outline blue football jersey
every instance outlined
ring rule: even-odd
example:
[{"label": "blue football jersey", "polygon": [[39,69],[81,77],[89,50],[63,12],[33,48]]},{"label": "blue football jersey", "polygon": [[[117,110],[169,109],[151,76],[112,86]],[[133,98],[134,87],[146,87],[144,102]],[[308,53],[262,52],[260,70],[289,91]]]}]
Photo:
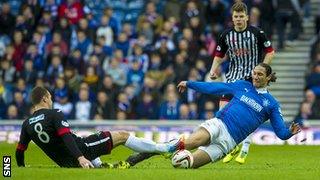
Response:
[{"label": "blue football jersey", "polygon": [[277,101],[266,89],[262,90],[256,89],[253,84],[247,81],[239,80],[232,83],[208,82],[197,82],[187,81],[187,87],[195,90],[202,93],[211,94],[216,94],[220,95],[225,94],[233,94],[234,97],[232,99],[226,106],[217,113],[217,117],[223,121],[227,128],[230,134],[233,138],[237,144],[243,141],[247,136],[253,132],[262,124],[269,119],[274,130],[276,134],[280,139],[284,140],[289,139],[292,135],[291,131],[287,128],[282,117],[280,105]]}]

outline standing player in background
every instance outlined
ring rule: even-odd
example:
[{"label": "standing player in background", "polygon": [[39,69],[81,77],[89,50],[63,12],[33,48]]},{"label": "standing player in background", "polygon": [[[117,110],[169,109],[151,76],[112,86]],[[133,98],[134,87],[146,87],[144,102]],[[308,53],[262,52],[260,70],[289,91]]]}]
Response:
[{"label": "standing player in background", "polygon": [[[210,72],[211,79],[217,79],[217,71],[225,56],[227,54],[230,62],[228,71],[226,75],[226,79],[228,83],[233,82],[236,80],[251,80],[251,72],[258,63],[263,62],[267,64],[270,64],[274,56],[274,51],[269,40],[267,38],[264,32],[259,28],[248,25],[248,19],[249,21],[247,6],[241,2],[237,2],[232,7],[232,15],[233,27],[226,30],[219,37],[212,66]],[[236,161],[242,164],[244,163],[249,151],[249,147],[251,142],[251,135],[249,135],[243,142],[242,148],[239,154],[240,148],[237,146],[234,150],[224,158],[223,162],[229,162],[237,155]],[[223,95],[220,101],[220,110],[231,100],[232,96],[230,95]]]},{"label": "standing player in background", "polygon": [[[109,154],[113,148],[119,145],[123,145],[137,152],[158,152],[156,153],[168,152],[171,146],[170,144],[156,144],[155,142],[145,139],[135,137],[124,131],[101,131],[84,138],[76,136],[70,129],[68,123],[65,119],[62,110],[52,109],[52,104],[51,95],[48,90],[42,87],[35,87],[31,93],[31,100],[34,112],[31,116],[23,122],[20,136],[20,140],[16,150],[16,160],[19,167],[24,167],[24,152],[31,140],[46,153],[45,154],[61,167],[80,167],[85,168],[104,167],[98,156]],[[108,162],[105,165],[111,166]]]}]

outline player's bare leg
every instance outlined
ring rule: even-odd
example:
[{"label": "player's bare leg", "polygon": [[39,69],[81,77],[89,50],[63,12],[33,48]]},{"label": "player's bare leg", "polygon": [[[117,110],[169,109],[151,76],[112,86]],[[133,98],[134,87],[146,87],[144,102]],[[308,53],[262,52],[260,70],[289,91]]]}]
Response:
[{"label": "player's bare leg", "polygon": [[201,127],[193,133],[186,139],[185,138],[184,143],[185,149],[190,150],[192,150],[198,148],[198,147],[208,145],[210,142],[210,135],[208,131],[205,128]]},{"label": "player's bare leg", "polygon": [[193,161],[194,159],[192,168],[198,168],[211,162],[211,158],[210,157],[205,151],[199,149],[197,150],[193,153],[192,152],[193,159]]}]

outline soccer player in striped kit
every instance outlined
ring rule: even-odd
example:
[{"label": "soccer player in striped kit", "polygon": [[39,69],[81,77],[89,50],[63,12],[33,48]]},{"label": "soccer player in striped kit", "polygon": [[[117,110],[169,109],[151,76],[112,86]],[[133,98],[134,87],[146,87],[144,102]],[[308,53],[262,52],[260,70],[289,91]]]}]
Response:
[{"label": "soccer player in striped kit", "polygon": [[[233,82],[236,80],[251,80],[251,75],[252,71],[257,64],[263,62],[267,64],[270,64],[274,56],[274,51],[270,42],[263,31],[259,28],[248,25],[248,13],[247,6],[241,2],[237,2],[232,7],[232,15],[233,27],[226,30],[220,35],[216,49],[214,58],[210,72],[211,79],[217,79],[217,70],[222,62],[225,55],[227,54],[230,62],[229,66],[229,70],[226,75],[226,79],[228,83]],[[251,134],[243,141],[241,152],[238,146],[229,154],[223,159],[223,162],[229,162],[237,155],[236,161],[243,164],[248,154],[251,140]],[[220,101],[220,110],[232,99],[232,95],[223,95]]]}]

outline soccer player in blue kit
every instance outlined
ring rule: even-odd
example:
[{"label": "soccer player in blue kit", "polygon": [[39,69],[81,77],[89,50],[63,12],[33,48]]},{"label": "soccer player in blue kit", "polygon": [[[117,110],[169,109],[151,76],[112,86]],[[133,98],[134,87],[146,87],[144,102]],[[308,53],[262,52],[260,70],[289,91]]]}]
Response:
[{"label": "soccer player in blue kit", "polygon": [[234,97],[225,107],[218,112],[216,118],[211,119],[206,121],[199,126],[199,128],[186,139],[180,139],[180,143],[175,143],[180,146],[173,147],[174,150],[178,150],[183,148],[190,150],[198,148],[193,154],[194,162],[192,168],[197,168],[209,163],[218,161],[235,148],[237,144],[241,143],[247,136],[253,132],[262,124],[269,119],[276,134],[280,139],[285,140],[300,132],[300,128],[298,124],[294,123],[288,128],[286,126],[281,113],[281,109],[277,101],[268,91],[266,87],[268,86],[270,82],[275,82],[276,78],[270,66],[264,63],[259,63],[254,69],[252,73],[252,83],[247,81],[239,80],[232,83],[202,82],[183,81],[178,84],[179,92],[184,92],[188,87],[202,93],[213,94],[232,94]]}]

